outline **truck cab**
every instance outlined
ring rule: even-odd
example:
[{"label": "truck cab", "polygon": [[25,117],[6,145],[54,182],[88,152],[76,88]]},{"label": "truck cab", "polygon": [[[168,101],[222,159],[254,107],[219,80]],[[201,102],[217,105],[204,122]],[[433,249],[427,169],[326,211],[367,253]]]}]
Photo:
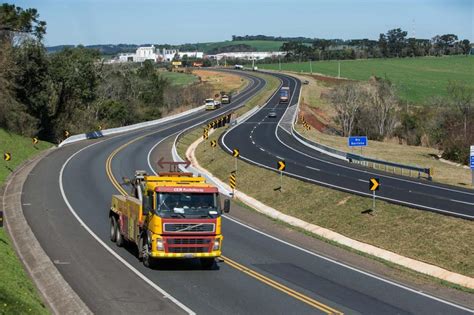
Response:
[{"label": "truck cab", "polygon": [[221,231],[221,217],[224,212],[230,212],[230,201],[226,200],[222,206],[217,188],[207,183],[203,177],[196,177],[189,173],[174,172],[162,173],[157,176],[150,176],[143,172],[137,172],[133,182],[131,194],[127,196],[113,196],[110,213],[111,229],[111,240],[122,246],[125,241],[135,244],[138,248],[139,257],[146,266],[150,267],[155,265],[158,260],[171,258],[184,259],[199,258],[203,267],[211,269],[215,262],[215,258],[221,255],[223,237]]},{"label": "truck cab", "polygon": [[223,94],[221,97],[221,103],[224,104],[229,104],[231,101],[231,96],[228,94]]},{"label": "truck cab", "polygon": [[279,102],[282,103],[288,103],[289,101],[290,96],[290,92],[289,87],[281,87],[280,92],[279,91],[280,98]]},{"label": "truck cab", "polygon": [[205,100],[205,109],[208,110],[214,110],[219,108],[221,104],[220,102],[211,98]]}]

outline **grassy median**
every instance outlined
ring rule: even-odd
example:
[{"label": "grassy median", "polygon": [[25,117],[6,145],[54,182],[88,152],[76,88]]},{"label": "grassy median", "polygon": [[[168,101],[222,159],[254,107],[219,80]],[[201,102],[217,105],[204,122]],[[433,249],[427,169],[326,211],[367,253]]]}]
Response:
[{"label": "grassy median", "polygon": [[[31,280],[26,273],[11,244],[4,227],[0,229],[0,314],[48,314],[49,312],[41,300],[35,287]],[[10,173],[24,161],[39,153],[39,152],[52,146],[50,143],[40,141],[36,146],[33,146],[31,139],[8,133],[0,128],[0,150],[4,152],[8,152],[12,154],[12,160],[7,162],[2,159],[0,163],[0,185],[4,184],[5,180]]]},{"label": "grassy median", "polygon": [[[376,210],[372,215],[361,213],[371,207],[371,199],[357,196],[333,190],[287,177],[283,177],[283,191],[276,190],[280,185],[279,174],[239,161],[237,176],[237,189],[282,212],[342,234],[346,236],[411,258],[429,263],[470,277],[474,277],[474,238],[474,224],[469,221],[395,205],[377,200]],[[220,149],[212,150],[209,140],[216,140],[225,130],[221,129],[210,136],[208,140],[199,145],[196,151],[196,157],[201,165],[226,183],[230,173],[234,168],[234,159]],[[196,130],[188,134],[180,141],[178,151],[182,154],[190,144],[200,136],[200,131]]]}]

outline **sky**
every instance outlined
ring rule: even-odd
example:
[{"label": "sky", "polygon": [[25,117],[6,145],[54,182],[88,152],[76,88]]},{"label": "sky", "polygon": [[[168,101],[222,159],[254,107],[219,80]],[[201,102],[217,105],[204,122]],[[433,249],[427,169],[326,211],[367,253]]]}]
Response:
[{"label": "sky", "polygon": [[175,44],[231,40],[231,35],[246,35],[301,36],[313,38],[370,39],[378,39],[379,34],[391,29],[399,27],[418,38],[431,38],[436,35],[451,33],[458,35],[461,40],[466,38],[474,43],[474,0],[278,0],[86,0],[27,0],[11,1],[7,1],[23,8],[38,8],[41,20],[47,21],[47,34],[45,40],[47,46],[66,44],[143,44],[147,43],[166,44]]}]

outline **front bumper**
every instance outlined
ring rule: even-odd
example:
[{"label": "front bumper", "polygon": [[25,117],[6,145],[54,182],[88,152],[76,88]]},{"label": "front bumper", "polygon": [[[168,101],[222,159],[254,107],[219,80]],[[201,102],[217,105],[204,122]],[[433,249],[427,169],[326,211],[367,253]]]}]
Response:
[{"label": "front bumper", "polygon": [[213,258],[221,256],[221,252],[220,250],[218,251],[213,251],[209,253],[167,253],[159,251],[153,251],[150,255],[154,258],[164,258],[162,259],[171,258],[185,259],[200,258]]}]

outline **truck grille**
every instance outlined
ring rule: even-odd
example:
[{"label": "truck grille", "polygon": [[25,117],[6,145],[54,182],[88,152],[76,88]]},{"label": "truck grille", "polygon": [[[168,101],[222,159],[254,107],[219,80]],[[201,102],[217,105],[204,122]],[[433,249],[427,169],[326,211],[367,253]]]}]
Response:
[{"label": "truck grille", "polygon": [[164,232],[181,232],[185,233],[202,232],[214,232],[215,230],[215,224],[213,223],[164,223]]},{"label": "truck grille", "polygon": [[208,239],[184,238],[167,238],[167,243],[170,245],[194,245],[201,244],[206,245],[210,244],[211,240],[212,239]]},{"label": "truck grille", "polygon": [[168,252],[173,253],[204,253],[209,252],[209,247],[169,247],[168,250]]}]

